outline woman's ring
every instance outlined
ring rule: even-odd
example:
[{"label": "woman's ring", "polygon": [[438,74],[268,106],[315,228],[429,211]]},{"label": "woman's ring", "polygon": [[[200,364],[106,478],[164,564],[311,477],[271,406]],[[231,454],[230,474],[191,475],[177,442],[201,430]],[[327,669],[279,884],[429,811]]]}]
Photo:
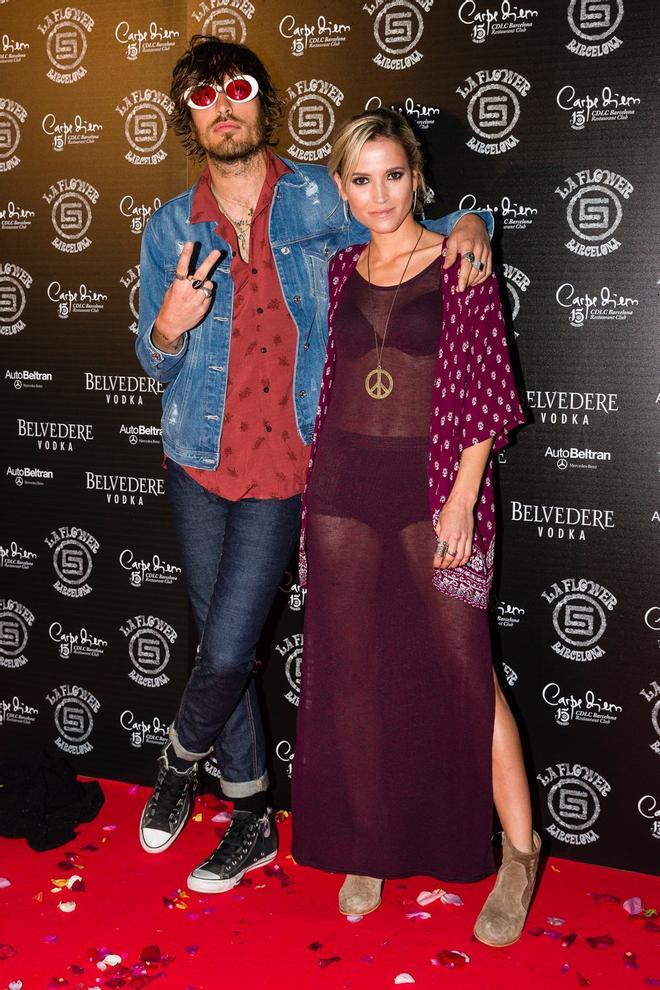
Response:
[{"label": "woman's ring", "polygon": [[450,557],[455,557],[457,553],[458,552],[454,552],[448,551],[447,552]]},{"label": "woman's ring", "polygon": [[464,259],[468,260],[471,264],[474,264],[476,260],[475,255],[472,251],[468,251],[463,255]]},{"label": "woman's ring", "polygon": [[438,540],[436,552],[438,556],[443,557],[447,554],[449,545],[447,541],[443,540]]},{"label": "woman's ring", "polygon": [[471,261],[471,267],[479,271],[483,270],[485,266],[483,262],[479,261]]}]

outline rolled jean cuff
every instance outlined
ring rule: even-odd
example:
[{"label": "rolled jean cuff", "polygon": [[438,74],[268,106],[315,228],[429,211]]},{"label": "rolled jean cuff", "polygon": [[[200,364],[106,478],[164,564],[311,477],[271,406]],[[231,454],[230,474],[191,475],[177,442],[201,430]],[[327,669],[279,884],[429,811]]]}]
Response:
[{"label": "rolled jean cuff", "polygon": [[188,760],[192,762],[198,761],[203,759],[213,751],[212,747],[204,752],[193,752],[186,749],[181,743],[175,726],[173,724],[168,727],[168,735],[176,756],[181,759]]},{"label": "rolled jean cuff", "polygon": [[228,781],[220,774],[220,781],[223,793],[229,799],[248,797],[260,792],[267,791],[269,784],[269,780],[267,770],[257,779],[252,781],[238,782]]}]

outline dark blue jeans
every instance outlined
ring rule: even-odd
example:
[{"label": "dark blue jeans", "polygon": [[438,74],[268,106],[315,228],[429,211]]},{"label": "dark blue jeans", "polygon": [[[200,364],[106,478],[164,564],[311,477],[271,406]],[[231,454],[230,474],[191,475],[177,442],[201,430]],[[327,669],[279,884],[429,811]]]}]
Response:
[{"label": "dark blue jeans", "polygon": [[214,495],[198,484],[175,461],[167,460],[167,489],[174,512],[176,532],[192,609],[200,638],[194,665],[169,735],[176,753],[184,759],[201,759],[215,748],[223,791],[228,798],[245,797],[268,788],[264,736],[253,673],[256,645],[284,571],[294,549],[300,522],[300,496],[284,499],[244,499],[235,503]]}]

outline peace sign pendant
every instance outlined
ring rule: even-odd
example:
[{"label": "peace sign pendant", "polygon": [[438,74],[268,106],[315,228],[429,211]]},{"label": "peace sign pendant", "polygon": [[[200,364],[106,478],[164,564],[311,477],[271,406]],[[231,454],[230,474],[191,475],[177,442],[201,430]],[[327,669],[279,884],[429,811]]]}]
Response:
[{"label": "peace sign pendant", "polygon": [[364,382],[366,391],[369,396],[374,399],[380,400],[389,396],[393,390],[393,377],[378,364],[377,368],[370,372],[366,377]]}]

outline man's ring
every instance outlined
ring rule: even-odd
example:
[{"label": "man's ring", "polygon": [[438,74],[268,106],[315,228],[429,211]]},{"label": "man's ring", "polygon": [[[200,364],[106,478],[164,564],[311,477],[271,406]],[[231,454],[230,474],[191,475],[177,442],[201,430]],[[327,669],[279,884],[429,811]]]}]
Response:
[{"label": "man's ring", "polygon": [[464,259],[468,260],[472,265],[476,260],[474,253],[472,251],[468,251],[463,255]]},{"label": "man's ring", "polygon": [[203,280],[192,278],[191,283],[193,289],[198,290],[204,287],[204,282]]},{"label": "man's ring", "polygon": [[211,298],[213,293],[211,289],[209,287],[202,285],[201,289],[205,296],[210,299]]},{"label": "man's ring", "polygon": [[442,558],[447,554],[448,549],[449,545],[447,541],[439,540],[437,544],[436,554]]},{"label": "man's ring", "polygon": [[483,270],[485,266],[483,262],[479,261],[471,261],[471,267],[479,271]]},{"label": "man's ring", "polygon": [[175,271],[174,274],[174,278],[178,280],[187,280],[188,276],[184,275],[181,274]]}]

